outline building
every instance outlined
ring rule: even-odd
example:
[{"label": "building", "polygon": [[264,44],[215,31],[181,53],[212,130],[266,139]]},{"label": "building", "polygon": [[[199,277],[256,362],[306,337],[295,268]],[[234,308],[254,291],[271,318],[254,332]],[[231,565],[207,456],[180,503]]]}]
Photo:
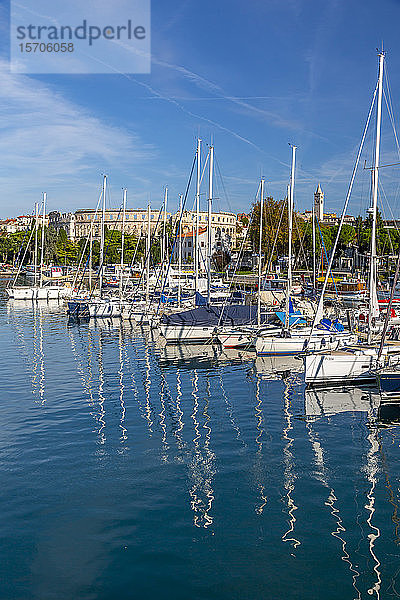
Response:
[{"label": "building", "polygon": [[[211,214],[211,225],[213,238],[223,240],[232,248],[236,246],[236,235],[237,219],[236,214],[229,212],[222,212],[214,213]],[[182,233],[188,233],[193,231],[196,226],[196,211],[184,211],[182,216],[181,229]],[[208,226],[208,212],[199,212],[199,228],[203,228]],[[179,212],[175,216],[175,223],[177,224],[179,220]]]},{"label": "building", "polygon": [[[314,207],[315,215],[319,224],[322,226],[335,226],[339,224],[341,218],[335,213],[324,213],[324,194],[319,183],[314,194]],[[312,211],[308,210],[297,216],[307,222],[312,221]],[[351,215],[345,215],[343,223],[354,226],[356,221],[355,217]]]},{"label": "building", "polygon": [[73,241],[75,240],[75,213],[61,213],[57,211],[53,211],[49,213],[49,226],[53,227],[58,233],[63,228],[68,238]]},{"label": "building", "polygon": [[[182,231],[175,244],[173,256],[176,262],[179,257],[179,247],[181,244],[181,252],[182,262],[194,262],[196,241],[195,232],[195,228],[188,231]],[[231,246],[228,238],[228,234],[224,234],[215,228],[211,230],[211,239],[212,255],[219,252],[230,252]],[[200,271],[206,271],[208,238],[208,226],[198,228],[199,261]]]},{"label": "building", "polygon": [[[93,223],[93,239],[100,239],[101,231],[102,210],[96,211],[93,209],[81,209],[73,213],[62,213],[54,211],[51,215],[50,225],[59,231],[61,228],[65,230],[69,239],[74,240],[78,240],[89,236],[91,227]],[[127,209],[125,215],[125,233],[138,236],[143,235],[147,232],[148,220],[148,209]],[[122,210],[115,210],[109,209],[105,211],[105,226],[110,230],[122,231]],[[159,233],[161,231],[162,221],[159,210],[150,210],[150,231],[153,235],[158,222]],[[167,219],[170,219],[171,214],[167,213]]]},{"label": "building", "polygon": [[[0,221],[0,230],[5,232],[9,234],[25,231],[31,227],[34,221],[35,216],[29,215],[21,215],[14,218],[11,218]],[[39,227],[42,223],[42,216],[39,215]],[[48,216],[45,216],[45,225],[48,226]]]},{"label": "building", "polygon": [[322,222],[324,219],[324,194],[319,183],[318,184],[315,194],[314,192],[314,208],[316,217],[319,222]]}]

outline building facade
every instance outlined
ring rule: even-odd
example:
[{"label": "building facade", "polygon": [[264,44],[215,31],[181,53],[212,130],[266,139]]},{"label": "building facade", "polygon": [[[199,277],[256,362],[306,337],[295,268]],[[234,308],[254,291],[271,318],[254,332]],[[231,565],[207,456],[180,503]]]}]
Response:
[{"label": "building facade", "polygon": [[[196,242],[195,228],[188,231],[182,231],[181,235],[177,237],[177,243],[175,244],[173,257],[176,262],[179,257],[179,246],[181,246],[181,252],[182,262],[194,262]],[[231,249],[227,234],[224,234],[216,229],[211,229],[211,255],[225,251],[229,253]],[[198,234],[199,260],[199,266],[201,271],[205,271],[207,263],[208,243],[208,227],[199,227]]]},{"label": "building facade", "polygon": [[[223,239],[225,243],[228,243],[230,248],[236,247],[236,238],[237,218],[236,214],[229,212],[213,212],[211,215],[211,219],[212,239]],[[184,211],[182,216],[181,229],[181,233],[188,233],[195,230],[196,224],[196,211]],[[199,228],[208,228],[208,212],[204,211],[205,212],[199,212]],[[175,216],[175,230],[179,220],[179,212]]]},{"label": "building facade", "polygon": [[[74,240],[78,240],[89,236],[93,224],[92,234],[94,239],[99,239],[101,234],[102,211],[96,211],[93,209],[81,209],[73,213],[62,213],[54,211],[51,215],[51,220],[49,224],[59,231],[61,228],[65,230],[69,239]],[[143,235],[147,232],[148,224],[148,209],[127,209],[125,215],[125,233],[138,236]],[[123,220],[122,210],[105,210],[105,226],[110,230],[122,231]],[[150,210],[150,232],[153,234],[157,226],[160,233],[162,226],[162,218],[159,210]],[[169,220],[171,215],[167,212],[167,220]]]},{"label": "building facade", "polygon": [[314,208],[316,217],[319,222],[323,221],[324,217],[324,194],[319,183],[318,184],[315,194],[314,192]]},{"label": "building facade", "polygon": [[[9,234],[25,231],[31,227],[34,223],[35,217],[31,215],[21,215],[14,218],[11,218],[0,221],[0,230],[5,232]],[[42,215],[39,215],[38,220],[40,226],[42,225],[43,219]],[[45,215],[45,226],[48,226],[49,219],[47,215]]]},{"label": "building facade", "polygon": [[49,226],[53,227],[58,233],[62,229],[64,229],[68,238],[72,241],[76,240],[75,239],[75,213],[61,213],[57,211],[53,211],[49,213]]}]

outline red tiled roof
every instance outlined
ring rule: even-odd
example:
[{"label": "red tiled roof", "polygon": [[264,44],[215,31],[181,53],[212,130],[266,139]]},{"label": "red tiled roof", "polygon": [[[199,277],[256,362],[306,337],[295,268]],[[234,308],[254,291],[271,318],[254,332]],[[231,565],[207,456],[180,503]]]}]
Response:
[{"label": "red tiled roof", "polygon": [[[183,238],[190,238],[194,236],[195,234],[195,230],[187,232],[181,234],[180,237]],[[207,228],[203,228],[199,227],[198,231],[200,235],[206,232],[207,230]]]}]

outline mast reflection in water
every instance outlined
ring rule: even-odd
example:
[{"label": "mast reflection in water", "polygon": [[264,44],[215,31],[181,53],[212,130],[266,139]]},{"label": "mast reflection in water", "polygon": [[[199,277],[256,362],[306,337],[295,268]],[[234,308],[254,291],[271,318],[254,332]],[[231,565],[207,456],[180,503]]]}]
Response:
[{"label": "mast reflection in water", "polygon": [[304,390],[301,360],[256,358],[252,352],[225,350],[213,345],[167,347],[152,333],[118,321],[68,323],[62,305],[0,302],[2,358],[0,379],[2,387],[0,453],[2,464],[0,598],[36,598],[79,599],[137,597],[230,599],[235,598],[387,598],[399,595],[399,568],[400,410],[382,405],[376,389]]}]

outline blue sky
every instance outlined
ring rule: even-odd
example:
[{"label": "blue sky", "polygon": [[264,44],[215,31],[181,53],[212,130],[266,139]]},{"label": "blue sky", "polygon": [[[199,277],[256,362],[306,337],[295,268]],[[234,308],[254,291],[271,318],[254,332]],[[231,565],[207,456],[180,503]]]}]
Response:
[{"label": "blue sky", "polygon": [[[206,143],[213,139],[220,174],[216,177],[215,209],[248,212],[262,174],[266,177],[268,194],[281,199],[285,194],[290,168],[290,142],[298,145],[295,200],[298,210],[310,209],[314,190],[320,181],[326,197],[325,211],[340,211],[378,73],[376,49],[384,39],[394,115],[398,119],[400,106],[400,2],[391,0],[367,1],[261,0],[181,0],[152,0],[152,70],[150,75],[54,75],[26,76],[8,72],[8,4],[1,4],[0,121],[0,152],[1,218],[30,211],[44,190],[48,193],[48,209],[67,211],[96,205],[102,173],[108,173],[113,207],[121,204],[121,187],[127,187],[129,207],[144,207],[150,198],[153,207],[159,207],[165,185],[169,185],[170,209],[176,209],[178,194],[184,192],[198,136]],[[399,215],[398,167],[381,169],[383,210],[385,216]],[[356,215],[368,206],[369,172],[361,169],[349,212]],[[390,124],[384,111],[382,164],[399,161]],[[363,158],[370,164],[370,145]]]}]

